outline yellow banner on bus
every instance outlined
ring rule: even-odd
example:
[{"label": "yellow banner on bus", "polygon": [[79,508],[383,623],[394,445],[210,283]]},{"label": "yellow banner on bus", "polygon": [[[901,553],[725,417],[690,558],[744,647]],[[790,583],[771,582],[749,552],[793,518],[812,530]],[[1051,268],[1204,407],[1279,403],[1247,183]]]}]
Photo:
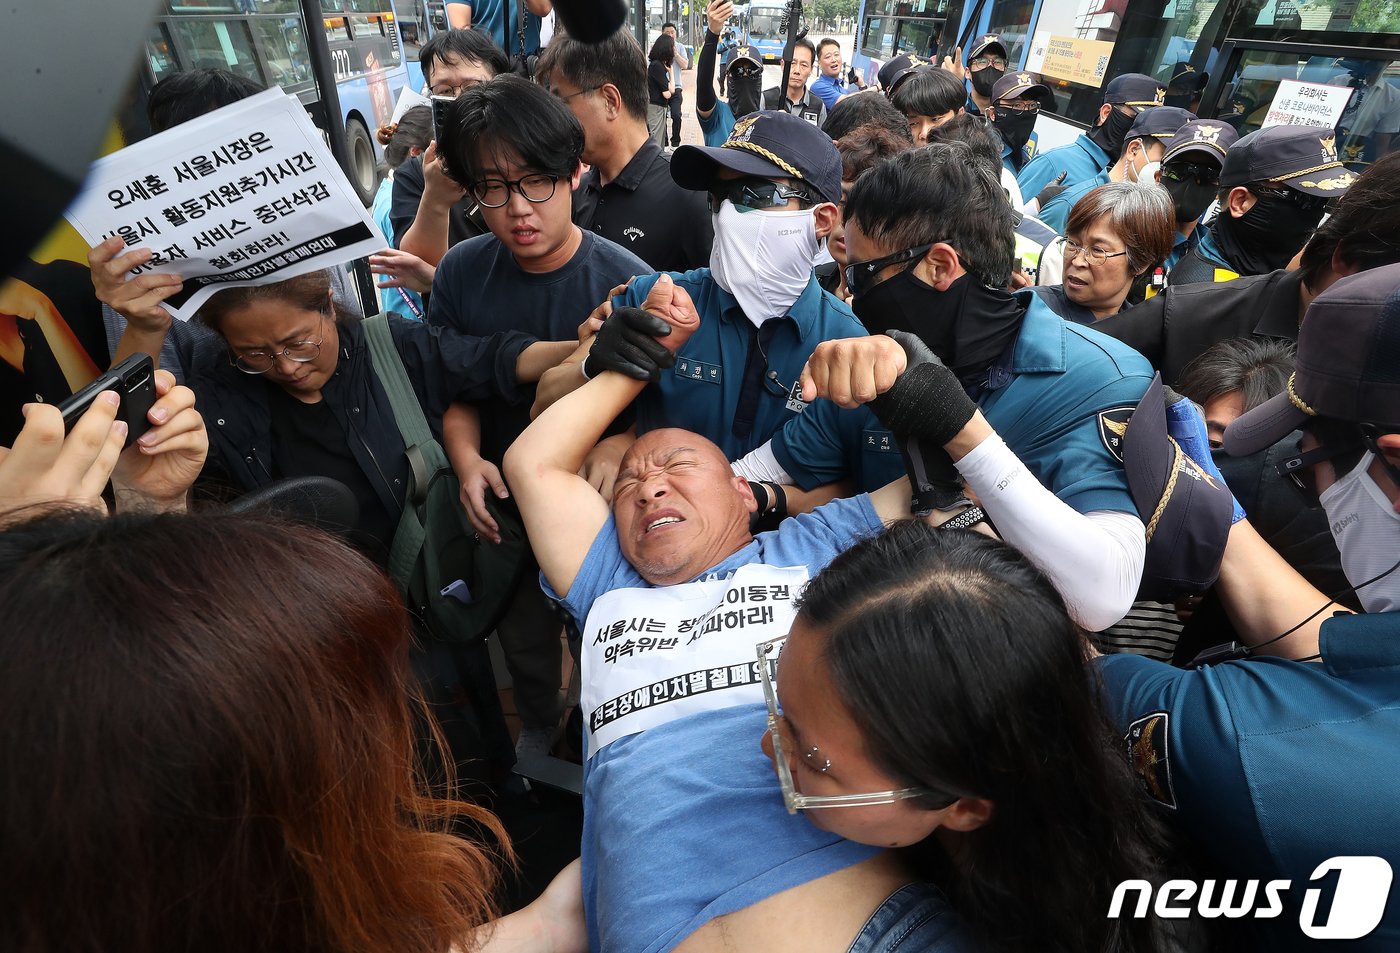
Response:
[{"label": "yellow banner on bus", "polygon": [[1032,43],[1026,66],[1027,70],[1039,73],[1044,77],[1068,81],[1096,88],[1101,86],[1114,46],[1113,42],[1047,33],[1036,33]]}]

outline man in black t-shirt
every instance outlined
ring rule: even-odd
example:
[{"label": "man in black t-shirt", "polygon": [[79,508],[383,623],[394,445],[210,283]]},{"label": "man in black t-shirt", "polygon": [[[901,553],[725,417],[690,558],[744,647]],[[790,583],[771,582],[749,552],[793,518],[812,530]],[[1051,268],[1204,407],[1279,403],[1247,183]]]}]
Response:
[{"label": "man in black t-shirt", "polygon": [[687,271],[708,265],[713,237],[712,219],[704,193],[680,188],[671,177],[669,158],[649,136],[647,125],[647,63],[639,45],[625,29],[598,44],[589,44],[564,36],[553,38],[541,62],[541,71],[553,93],[564,101],[584,130],[583,160],[591,166],[574,195],[573,221],[581,227],[621,245],[646,262],[653,271]]},{"label": "man in black t-shirt", "polygon": [[[470,90],[453,106],[451,127],[443,134],[444,163],[480,205],[490,233],[455,245],[442,259],[435,277],[427,321],[479,336],[512,329],[549,341],[573,340],[588,313],[614,287],[652,268],[623,248],[571,222],[571,194],[580,181],[583,131],[564,104],[535,84],[511,75]],[[516,705],[523,724],[517,754],[544,754],[551,747],[559,714],[560,623],[541,591],[532,566],[522,574],[518,590],[497,630],[514,683]],[[489,495],[498,506],[511,505],[500,471],[505,451],[528,424],[532,391],[522,403],[489,402],[451,407],[443,417],[444,446],[461,481],[463,504],[481,537],[498,543],[499,528],[485,504]]]}]

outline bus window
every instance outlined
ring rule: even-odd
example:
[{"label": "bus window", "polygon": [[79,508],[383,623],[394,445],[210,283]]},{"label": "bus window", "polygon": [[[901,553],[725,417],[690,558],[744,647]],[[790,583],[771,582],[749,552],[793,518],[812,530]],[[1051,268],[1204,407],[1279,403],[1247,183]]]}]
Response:
[{"label": "bus window", "polygon": [[212,68],[228,70],[264,85],[268,82],[260,73],[247,21],[200,18],[180,18],[169,21],[176,42],[183,53],[184,67],[190,69]]},{"label": "bus window", "polygon": [[867,18],[863,35],[862,51],[872,56],[891,57],[893,46],[893,30],[895,21],[887,17]]},{"label": "bus window", "polygon": [[991,10],[988,33],[998,34],[1007,51],[1008,63],[1019,65],[1022,55],[1027,43],[1027,31],[1035,3],[1031,0],[996,0]]},{"label": "bus window", "polygon": [[1242,135],[1268,125],[1282,123],[1315,125],[1332,131],[1340,159],[1356,172],[1400,145],[1400,60],[1341,57],[1325,54],[1301,57],[1297,54],[1245,49],[1222,89],[1215,110],[1217,117],[1237,128]]},{"label": "bus window", "polygon": [[268,17],[254,21],[260,37],[270,78],[284,89],[311,81],[312,75],[300,19],[293,17],[272,18]]},{"label": "bus window", "polygon": [[175,56],[168,29],[163,23],[157,23],[153,28],[151,36],[147,43],[147,54],[154,80],[157,82],[169,75],[179,71],[179,66]]}]

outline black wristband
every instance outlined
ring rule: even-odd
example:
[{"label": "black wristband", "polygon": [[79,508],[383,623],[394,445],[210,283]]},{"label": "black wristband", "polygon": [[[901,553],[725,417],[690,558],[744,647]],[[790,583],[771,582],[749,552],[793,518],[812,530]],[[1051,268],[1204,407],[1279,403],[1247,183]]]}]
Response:
[{"label": "black wristband", "polygon": [[986,513],[980,506],[972,505],[954,517],[940,524],[937,528],[941,530],[950,530],[969,529],[986,519]]}]

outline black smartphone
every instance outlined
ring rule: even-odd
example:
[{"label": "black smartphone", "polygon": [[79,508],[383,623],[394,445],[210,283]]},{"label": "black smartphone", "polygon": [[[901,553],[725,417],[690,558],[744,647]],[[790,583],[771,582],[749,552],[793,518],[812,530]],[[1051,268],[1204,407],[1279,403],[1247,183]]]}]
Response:
[{"label": "black smartphone", "polygon": [[139,353],[127,358],[101,375],[91,383],[61,403],[59,408],[63,415],[65,430],[69,432],[102,391],[111,390],[121,396],[116,418],[127,422],[128,428],[125,446],[129,446],[152,426],[147,416],[155,400],[154,369],[150,355]]},{"label": "black smartphone", "polygon": [[430,97],[434,139],[441,144],[441,130],[446,127],[447,119],[447,111],[451,105],[455,101],[455,97],[435,95]]}]

